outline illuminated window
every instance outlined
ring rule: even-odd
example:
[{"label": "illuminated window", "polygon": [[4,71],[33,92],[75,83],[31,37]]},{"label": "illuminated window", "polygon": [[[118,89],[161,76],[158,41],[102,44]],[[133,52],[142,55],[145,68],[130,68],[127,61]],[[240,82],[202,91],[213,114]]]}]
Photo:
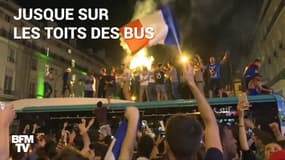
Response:
[{"label": "illuminated window", "polygon": [[73,74],[71,79],[73,80],[71,81],[75,81],[76,79],[76,74]]},{"label": "illuminated window", "polygon": [[46,48],[46,55],[49,56],[49,53],[50,49],[48,48]]},{"label": "illuminated window", "polygon": [[74,69],[76,62],[73,58],[71,61],[71,65]]},{"label": "illuminated window", "polygon": [[278,58],[278,53],[279,52],[275,51],[274,50],[273,55],[275,58]]},{"label": "illuminated window", "polygon": [[14,84],[13,86],[14,80],[14,72],[12,70],[6,69],[5,77],[4,82],[4,94],[12,95],[13,93],[13,88]]}]

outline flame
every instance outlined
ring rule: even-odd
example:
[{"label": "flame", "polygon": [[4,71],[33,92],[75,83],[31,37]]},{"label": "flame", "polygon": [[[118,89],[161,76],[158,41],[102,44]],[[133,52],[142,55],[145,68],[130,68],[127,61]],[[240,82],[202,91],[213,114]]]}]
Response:
[{"label": "flame", "polygon": [[151,66],[154,60],[153,56],[147,57],[147,49],[143,48],[145,49],[142,49],[131,58],[130,65],[130,69],[134,69],[138,67],[143,68],[141,67],[146,67],[149,71],[151,68]]},{"label": "flame", "polygon": [[[126,64],[129,64],[130,69],[134,69],[138,67],[142,67],[144,66],[148,68],[149,71],[154,60],[155,59],[151,56],[152,57],[147,57],[147,49],[142,49],[137,53],[133,56],[127,44],[122,36],[121,35],[120,42],[120,46],[123,48],[126,53],[124,60],[125,65]],[[156,9],[157,5],[155,0],[149,0],[145,1],[136,1],[134,12],[134,13],[131,20],[132,21],[136,19],[140,18],[152,12]]]}]

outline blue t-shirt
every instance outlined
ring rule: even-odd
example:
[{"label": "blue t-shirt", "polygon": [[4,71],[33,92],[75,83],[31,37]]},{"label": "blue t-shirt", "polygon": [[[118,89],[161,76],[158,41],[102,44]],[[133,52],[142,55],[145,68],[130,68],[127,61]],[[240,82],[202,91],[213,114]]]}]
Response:
[{"label": "blue t-shirt", "polygon": [[253,65],[249,65],[246,70],[244,76],[246,78],[252,78],[255,74],[256,73],[258,72],[258,67],[256,65],[252,64]]},{"label": "blue t-shirt", "polygon": [[261,93],[261,91],[257,89],[248,89],[248,95],[260,95]]},{"label": "blue t-shirt", "polygon": [[220,70],[221,66],[220,68],[220,63],[217,63],[213,64],[209,64],[208,66],[209,78],[212,79],[220,79]]}]

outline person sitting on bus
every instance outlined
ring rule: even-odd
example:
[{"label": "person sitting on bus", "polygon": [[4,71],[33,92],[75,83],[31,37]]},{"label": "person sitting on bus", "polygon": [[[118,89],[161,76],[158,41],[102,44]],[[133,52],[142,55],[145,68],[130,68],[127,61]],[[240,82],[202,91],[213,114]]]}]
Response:
[{"label": "person sitting on bus", "polygon": [[248,95],[260,95],[265,92],[269,94],[272,94],[273,90],[272,92],[272,89],[268,89],[263,87],[262,82],[262,76],[258,73],[256,73],[249,82],[248,85]]},{"label": "person sitting on bus", "polygon": [[243,75],[244,80],[245,84],[245,87],[248,87],[248,84],[252,78],[253,78],[255,74],[259,73],[259,69],[261,66],[261,60],[257,58],[258,59],[256,59],[251,63],[245,67]]}]

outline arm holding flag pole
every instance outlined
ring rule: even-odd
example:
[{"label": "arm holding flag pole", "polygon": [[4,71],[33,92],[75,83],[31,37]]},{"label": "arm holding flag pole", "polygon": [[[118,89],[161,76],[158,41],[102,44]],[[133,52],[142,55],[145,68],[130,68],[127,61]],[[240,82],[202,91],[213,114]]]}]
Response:
[{"label": "arm holding flag pole", "polygon": [[126,135],[122,145],[121,151],[120,155],[119,160],[131,160],[132,158],[132,152],[133,152],[136,139],[138,125],[139,117],[139,112],[137,108],[135,107],[128,107],[125,113],[125,116],[128,120],[128,126]]},{"label": "arm holding flag pole", "polygon": [[139,121],[139,112],[137,108],[135,107],[127,107],[125,113],[125,118],[121,123],[114,136],[114,138],[108,150],[104,159],[107,160],[131,160],[132,158],[132,151],[133,151],[137,133]]}]

